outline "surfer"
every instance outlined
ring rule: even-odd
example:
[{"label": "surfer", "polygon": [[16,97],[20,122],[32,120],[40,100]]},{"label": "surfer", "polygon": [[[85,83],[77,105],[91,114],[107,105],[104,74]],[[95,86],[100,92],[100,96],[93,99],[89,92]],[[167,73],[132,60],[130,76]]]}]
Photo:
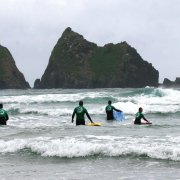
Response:
[{"label": "surfer", "polygon": [[117,109],[113,106],[111,105],[112,103],[109,99],[108,104],[105,109],[106,111],[107,116],[107,120],[114,120],[113,111],[114,110],[118,112],[123,112],[121,110]]},{"label": "surfer", "polygon": [[[143,116],[145,115],[141,112],[143,112],[143,108],[141,107],[140,107],[138,112],[136,113],[135,118],[134,124],[140,125],[143,124],[152,124]],[[146,123],[142,123],[141,120],[142,119],[143,119],[147,122]]]},{"label": "surfer", "polygon": [[6,125],[7,120],[9,119],[8,114],[3,108],[3,104],[0,104],[0,125]]},{"label": "surfer", "polygon": [[88,118],[91,122],[92,123],[94,122],[92,121],[90,116],[89,115],[87,110],[85,110],[87,109],[83,107],[83,101],[79,101],[79,106],[75,108],[73,113],[72,116],[72,124],[74,121],[74,117],[76,113],[76,125],[85,125],[85,119],[84,115],[86,114]]}]

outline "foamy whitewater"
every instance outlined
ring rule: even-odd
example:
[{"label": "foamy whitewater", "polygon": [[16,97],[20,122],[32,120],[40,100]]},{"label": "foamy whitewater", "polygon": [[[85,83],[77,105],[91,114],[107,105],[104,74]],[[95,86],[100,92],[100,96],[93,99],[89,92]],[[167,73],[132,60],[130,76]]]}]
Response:
[{"label": "foamy whitewater", "polygon": [[[139,89],[92,89],[81,90],[69,89],[35,90],[0,90],[0,101],[8,112],[10,118],[7,126],[0,126],[0,179],[86,179],[169,179],[180,179],[180,174],[179,170],[180,166],[180,89],[168,89],[147,87]],[[79,100],[83,100],[86,107],[93,121],[102,123],[102,126],[97,127],[83,126],[77,126],[71,123],[71,117],[73,110],[78,104]],[[126,119],[122,121],[106,121],[105,108],[108,100],[112,100],[114,106],[124,112]],[[139,126],[133,124],[134,116],[139,107],[143,107],[146,118],[152,122],[152,125],[143,125]],[[90,122],[86,117],[86,123]]]}]

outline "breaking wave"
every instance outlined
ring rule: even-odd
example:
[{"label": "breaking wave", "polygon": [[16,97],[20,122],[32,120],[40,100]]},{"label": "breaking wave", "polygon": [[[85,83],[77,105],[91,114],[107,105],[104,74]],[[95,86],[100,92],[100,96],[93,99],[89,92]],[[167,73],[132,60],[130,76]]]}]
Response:
[{"label": "breaking wave", "polygon": [[143,107],[145,113],[157,114],[180,113],[180,91],[172,89],[152,88],[144,88],[142,89],[126,89],[126,91],[119,89],[112,91],[101,90],[98,92],[91,92],[93,91],[83,93],[75,92],[71,93],[57,94],[25,95],[13,96],[1,96],[1,102],[5,104],[6,108],[10,113],[15,114],[30,114],[51,115],[59,116],[68,115],[72,113],[73,109],[78,103],[79,99],[84,100],[86,106],[91,114],[103,114],[106,105],[108,100],[111,99],[115,107],[121,109],[126,114],[134,115],[139,107]]},{"label": "breaking wave", "polygon": [[42,156],[52,157],[55,156],[62,158],[71,158],[91,156],[106,156],[110,157],[127,156],[144,157],[167,160],[180,161],[180,136],[176,137],[172,137],[168,136],[163,139],[154,139],[151,137],[136,138],[130,137],[99,136],[92,136],[88,136],[80,137],[66,137],[58,139],[53,139],[49,137],[42,137],[26,139],[16,139],[7,141],[3,140],[0,140],[0,153],[14,153],[22,151],[20,150],[28,149],[32,152],[36,153]]}]

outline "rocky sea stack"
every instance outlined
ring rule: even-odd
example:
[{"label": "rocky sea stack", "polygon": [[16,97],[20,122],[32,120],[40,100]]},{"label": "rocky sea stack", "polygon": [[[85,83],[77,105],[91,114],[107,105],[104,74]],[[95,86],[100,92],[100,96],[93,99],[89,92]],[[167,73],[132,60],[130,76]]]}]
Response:
[{"label": "rocky sea stack", "polygon": [[180,88],[180,77],[178,77],[174,80],[176,81],[172,81],[166,78],[164,80],[162,86],[165,87],[169,88],[172,87],[176,87]]},{"label": "rocky sea stack", "polygon": [[0,45],[0,89],[23,89],[30,88],[29,84],[25,80],[24,75],[20,72],[16,66],[15,62],[11,54],[8,49]]},{"label": "rocky sea stack", "polygon": [[67,28],[63,33],[61,37],[58,41],[53,50],[50,57],[49,63],[41,79],[41,80],[37,79],[34,88],[120,88],[131,87],[133,88],[149,86],[158,86],[159,73],[151,64],[146,61],[144,61],[134,48],[133,48],[125,42],[123,42],[116,44],[109,43],[103,47],[99,47],[95,44],[87,41],[83,36],[77,33],[72,31],[71,28]]}]

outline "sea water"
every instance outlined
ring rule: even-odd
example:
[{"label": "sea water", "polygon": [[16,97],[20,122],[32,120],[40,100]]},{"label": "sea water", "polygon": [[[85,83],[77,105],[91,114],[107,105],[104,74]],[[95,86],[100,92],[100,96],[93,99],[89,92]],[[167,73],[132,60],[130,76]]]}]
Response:
[{"label": "sea water", "polygon": [[[6,126],[0,126],[0,179],[60,179],[64,180],[93,179],[105,179],[109,180],[124,179],[180,179],[180,89],[168,89],[147,87],[139,89],[80,89],[82,90],[70,89],[33,90],[0,90],[0,101],[8,112],[10,118]],[[83,100],[85,106],[94,122],[101,122],[102,126],[76,126],[70,122],[73,110],[78,104],[79,100]],[[108,100],[112,100],[114,106],[124,112],[126,119],[123,121],[107,121],[105,111]],[[139,107],[143,107],[145,116],[149,120],[154,124],[151,125],[133,125],[134,116]],[[86,117],[86,123],[90,122]]]}]

